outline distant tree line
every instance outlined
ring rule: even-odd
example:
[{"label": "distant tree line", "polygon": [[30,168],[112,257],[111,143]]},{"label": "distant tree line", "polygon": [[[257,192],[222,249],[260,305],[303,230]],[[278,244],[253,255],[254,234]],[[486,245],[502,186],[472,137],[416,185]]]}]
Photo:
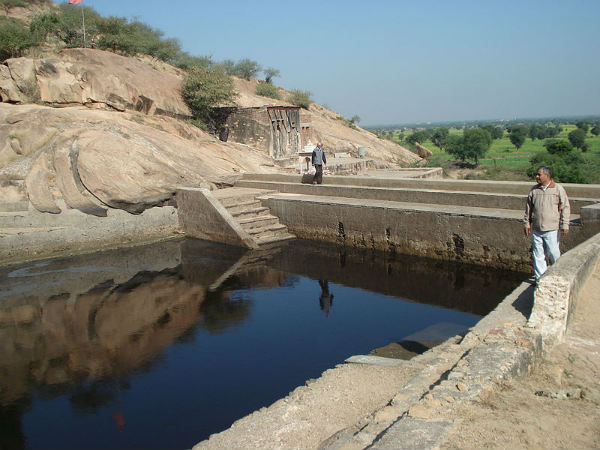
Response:
[{"label": "distant tree line", "polygon": [[457,127],[459,133],[446,126],[413,128],[405,127],[392,129],[378,128],[370,130],[381,138],[388,139],[413,148],[416,143],[423,144],[428,142],[461,161],[477,164],[490,148],[494,140],[501,139],[506,136],[515,149],[519,150],[527,140],[545,140],[544,145],[545,151],[535,154],[530,161],[530,166],[527,170],[528,176],[532,176],[540,165],[548,165],[553,167],[557,179],[564,182],[584,183],[596,178],[587,175],[590,164],[585,159],[582,154],[590,150],[586,140],[588,133],[593,136],[600,136],[600,120],[594,118],[589,120],[578,120],[570,122],[577,127],[568,133],[566,139],[558,139],[566,121],[546,122],[516,122],[496,124],[480,124],[474,123]]}]

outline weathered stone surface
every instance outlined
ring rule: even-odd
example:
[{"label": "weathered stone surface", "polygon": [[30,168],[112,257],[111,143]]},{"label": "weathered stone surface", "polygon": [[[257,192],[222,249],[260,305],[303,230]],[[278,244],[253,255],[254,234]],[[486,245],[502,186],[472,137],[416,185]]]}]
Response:
[{"label": "weathered stone surface", "polygon": [[155,114],[189,118],[192,114],[180,95],[180,78],[174,74],[161,72],[142,61],[95,49],[73,48],[62,50],[56,58],[44,58],[40,59],[18,58],[8,60],[1,76],[0,87],[2,93],[2,101],[23,102],[39,101],[54,105],[69,105],[80,104],[115,109],[119,111],[132,110],[151,115]]},{"label": "weathered stone surface", "polygon": [[[237,144],[223,143],[193,126],[169,117],[150,117],[137,113],[117,113],[80,107],[54,108],[32,105],[16,105],[0,104],[0,134],[6,138],[0,150],[0,175],[23,179],[27,178],[27,191],[34,205],[47,212],[56,211],[50,194],[44,191],[52,190],[54,179],[59,190],[55,193],[70,206],[87,212],[96,211],[99,203],[137,213],[148,207],[161,204],[173,197],[176,187],[187,186],[210,188],[210,180],[246,171],[274,171],[268,156],[256,150]],[[44,173],[43,161],[34,164],[41,152],[46,152],[53,162]]]},{"label": "weathered stone surface", "polygon": [[[45,212],[58,212],[55,202],[63,199],[69,207],[94,214],[104,214],[105,206],[138,213],[151,206],[162,205],[172,198],[177,187],[215,188],[215,184],[223,185],[223,178],[245,172],[279,172],[269,155],[248,145],[222,142],[179,119],[190,117],[190,111],[181,96],[181,71],[164,63],[160,64],[141,58],[127,58],[102,50],[74,48],[62,50],[52,57],[9,59],[0,68],[0,176],[12,180],[26,180],[27,193],[35,207]],[[337,115],[317,105],[312,105],[306,117],[311,116],[315,136],[332,149],[347,151],[364,147],[380,160],[413,162],[419,158],[411,152],[363,130],[349,128],[340,122]],[[254,94],[255,82],[235,79],[240,106],[288,104],[284,101],[269,99]],[[47,165],[38,155],[46,153]],[[39,103],[61,108],[43,107]]]},{"label": "weathered stone surface", "polygon": [[77,171],[77,149],[75,139],[72,133],[65,133],[59,139],[53,154],[54,154],[53,165],[57,175],[57,184],[68,206],[72,208],[77,209],[85,213],[103,217],[107,216],[107,209],[101,206],[93,198],[89,192],[83,187]]},{"label": "weathered stone surface", "polygon": [[8,67],[4,65],[0,65],[0,102],[19,102],[24,101],[17,86],[11,76],[10,71]]},{"label": "weathered stone surface", "polygon": [[51,175],[48,160],[48,156],[46,152],[42,152],[35,161],[31,170],[25,180],[30,201],[38,211],[56,214],[60,213],[61,209],[57,206],[51,193],[49,179]]},{"label": "weathered stone surface", "polygon": [[6,63],[9,69],[10,75],[18,89],[27,96],[34,91],[37,91],[34,59],[21,57],[8,60]]}]

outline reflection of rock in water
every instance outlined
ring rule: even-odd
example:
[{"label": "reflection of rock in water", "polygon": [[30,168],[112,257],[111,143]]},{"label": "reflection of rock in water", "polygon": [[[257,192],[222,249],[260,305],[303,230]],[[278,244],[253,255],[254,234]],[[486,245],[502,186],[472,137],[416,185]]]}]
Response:
[{"label": "reflection of rock in water", "polygon": [[[44,301],[55,296],[68,294],[75,299],[78,294],[89,292],[95,288],[103,289],[107,284],[122,284],[141,271],[159,272],[165,269],[178,267],[181,262],[181,242],[171,241],[151,245],[77,256],[69,258],[60,258],[15,266],[0,267],[0,283],[2,287],[0,294],[1,308],[22,304],[30,304],[34,301]],[[2,318],[0,314],[0,327],[2,324]]]},{"label": "reflection of rock in water", "polygon": [[179,264],[183,240],[156,246],[63,259],[4,269],[0,276],[8,285],[0,297],[0,404],[6,404],[23,396],[33,388],[64,385],[69,390],[68,384],[79,384],[72,396],[72,405],[80,407],[102,400],[110,401],[110,390],[95,384],[84,386],[86,380],[103,379],[125,375],[152,362],[166,346],[183,339],[189,339],[202,314],[206,315],[205,322],[214,328],[225,328],[232,320],[241,321],[247,317],[249,307],[242,300],[229,301],[229,290],[212,293],[209,305],[202,306],[207,288],[223,270],[236,261],[221,253],[217,263],[208,255],[216,250],[212,244],[183,245],[187,252],[192,247],[197,254],[183,271]]},{"label": "reflection of rock in water", "polygon": [[[160,353],[163,347],[172,343],[198,320],[199,306],[203,299],[205,288],[200,285],[193,285],[178,277],[176,270],[166,270],[155,274],[144,273],[145,282],[112,286],[106,289],[94,289],[73,299],[69,296],[46,301],[40,307],[34,303],[17,307],[15,315],[11,318],[12,309],[3,309],[4,325],[0,329],[1,352],[3,356],[0,366],[0,385],[2,389],[0,401],[5,402],[19,397],[29,390],[32,385],[57,385],[76,382],[90,378],[99,378],[126,374],[150,361]],[[22,308],[29,308],[30,313],[23,322]]]}]

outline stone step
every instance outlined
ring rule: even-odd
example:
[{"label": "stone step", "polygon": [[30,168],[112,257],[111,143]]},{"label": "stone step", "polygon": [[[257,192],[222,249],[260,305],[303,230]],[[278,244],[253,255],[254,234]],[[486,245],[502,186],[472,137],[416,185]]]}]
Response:
[{"label": "stone step", "polygon": [[227,207],[249,202],[254,201],[257,196],[264,195],[277,192],[271,189],[259,189],[242,187],[238,188],[234,187],[235,188],[229,188],[212,191],[213,196],[218,199],[223,206]]},{"label": "stone step", "polygon": [[252,217],[247,217],[237,221],[246,231],[259,227],[265,227],[271,225],[278,224],[279,222],[278,218],[270,214],[261,215]]},{"label": "stone step", "polygon": [[288,232],[280,232],[282,233],[273,234],[263,237],[256,239],[257,245],[263,246],[274,243],[281,242],[297,238],[296,236]]},{"label": "stone step", "polygon": [[246,231],[253,237],[257,238],[261,236],[274,233],[281,230],[287,230],[286,226],[278,222],[275,224],[257,227],[251,229]]},{"label": "stone step", "polygon": [[238,203],[231,205],[225,206],[228,211],[233,215],[239,212],[243,212],[247,210],[257,208],[261,206],[261,202],[259,200],[253,199],[255,200]]},{"label": "stone step", "polygon": [[246,218],[258,217],[266,215],[269,215],[270,212],[268,207],[263,207],[262,206],[231,213],[237,222]]}]

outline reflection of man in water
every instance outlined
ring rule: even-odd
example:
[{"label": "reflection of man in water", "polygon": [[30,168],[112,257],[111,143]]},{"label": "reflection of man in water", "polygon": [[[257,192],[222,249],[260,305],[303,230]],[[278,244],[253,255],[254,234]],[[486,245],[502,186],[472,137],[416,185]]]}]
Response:
[{"label": "reflection of man in water", "polygon": [[320,286],[322,291],[319,299],[320,303],[321,310],[325,312],[326,316],[330,316],[330,311],[332,306],[333,296],[329,291],[328,280],[317,280]]}]

